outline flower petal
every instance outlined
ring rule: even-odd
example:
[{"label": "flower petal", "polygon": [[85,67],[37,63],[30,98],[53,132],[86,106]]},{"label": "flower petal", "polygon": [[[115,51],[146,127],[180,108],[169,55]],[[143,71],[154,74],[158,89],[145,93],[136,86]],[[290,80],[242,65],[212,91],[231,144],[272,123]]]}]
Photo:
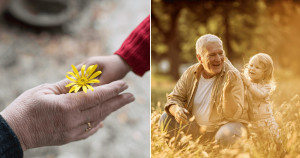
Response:
[{"label": "flower petal", "polygon": [[94,73],[88,80],[89,80],[93,79],[98,76],[103,72],[100,71],[98,71]]},{"label": "flower petal", "polygon": [[73,82],[68,84],[64,87],[69,87],[75,84],[77,84]]},{"label": "flower petal", "polygon": [[67,75],[66,76],[70,81],[77,82],[76,80],[72,78]]},{"label": "flower petal", "polygon": [[77,93],[81,87],[82,86],[77,86],[76,84],[77,87],[75,89],[75,93]]},{"label": "flower petal", "polygon": [[77,79],[78,79],[76,75],[72,72],[68,72],[68,74],[76,78]]},{"label": "flower petal", "polygon": [[82,87],[84,92],[87,93],[87,88],[88,87],[84,86]]},{"label": "flower petal", "polygon": [[87,65],[83,65],[81,68],[81,75],[83,78],[85,70],[86,66]]},{"label": "flower petal", "polygon": [[88,83],[99,83],[101,82],[97,79],[94,79],[87,82]]},{"label": "flower petal", "polygon": [[91,65],[87,68],[86,73],[86,77],[88,77],[91,69],[95,66],[93,65]]},{"label": "flower petal", "polygon": [[71,65],[74,72],[79,78],[80,76],[75,66],[73,64]]},{"label": "flower petal", "polygon": [[91,89],[89,90],[94,91],[94,88],[92,86],[88,85],[86,85],[88,89]]},{"label": "flower petal", "polygon": [[75,90],[76,86],[73,86],[69,91],[69,93],[71,93]]},{"label": "flower petal", "polygon": [[96,65],[98,64],[94,65],[88,73],[88,74],[87,78],[91,76],[89,75],[92,75],[97,68],[98,65]]}]

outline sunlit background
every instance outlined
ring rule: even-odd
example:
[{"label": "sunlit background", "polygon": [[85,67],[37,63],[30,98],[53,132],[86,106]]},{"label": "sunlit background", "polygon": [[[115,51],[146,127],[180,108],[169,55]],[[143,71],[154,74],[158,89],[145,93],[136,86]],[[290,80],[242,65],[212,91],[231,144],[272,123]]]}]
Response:
[{"label": "sunlit background", "polygon": [[[152,156],[157,156],[166,152],[166,156],[172,156],[177,155],[186,156],[199,154],[204,157],[207,157],[200,152],[195,150],[185,151],[177,151],[165,147],[165,145],[159,141],[161,137],[156,122],[163,109],[166,99],[166,94],[171,92],[180,76],[189,66],[197,62],[195,55],[195,44],[197,39],[202,35],[209,33],[217,35],[222,39],[224,48],[226,55],[233,64],[238,70],[242,71],[243,65],[248,62],[250,57],[255,54],[261,52],[269,54],[274,59],[275,73],[275,77],[277,88],[272,97],[272,106],[275,117],[280,126],[283,141],[289,157],[299,157],[300,139],[300,127],[299,123],[300,117],[300,100],[299,96],[300,92],[300,28],[300,2],[295,0],[255,0],[249,1],[239,0],[225,1],[213,0],[209,1],[203,0],[196,1],[190,0],[152,0],[151,3],[151,29],[152,67],[151,85],[152,127],[151,131],[152,147]],[[242,153],[254,157],[275,157],[281,154],[269,146],[265,147],[258,145],[254,148],[243,147],[239,152],[234,152],[229,157],[234,157]],[[219,155],[213,152],[208,152],[208,156],[214,157]],[[253,150],[252,154],[248,151]]]},{"label": "sunlit background", "polygon": [[[5,9],[0,19],[0,110],[2,110],[12,102],[15,98],[28,89],[44,83],[52,83],[64,79],[66,74],[71,68],[71,64],[77,65],[89,57],[97,55],[111,55],[119,48],[124,40],[137,25],[150,14],[150,4],[149,0],[128,0],[124,1],[120,0],[69,0],[63,1],[55,0],[51,1],[37,0],[11,0],[7,6],[1,5]],[[150,72],[147,72],[143,77],[139,77],[130,72],[124,79],[130,87],[127,91],[132,93],[136,96],[136,101],[126,106],[109,116],[104,122],[104,127],[97,132],[96,134],[85,140],[61,146],[49,147],[44,147],[25,151],[25,158],[96,158],[133,157],[137,158],[150,156],[150,127],[149,123],[150,117],[149,107],[150,97]]]}]

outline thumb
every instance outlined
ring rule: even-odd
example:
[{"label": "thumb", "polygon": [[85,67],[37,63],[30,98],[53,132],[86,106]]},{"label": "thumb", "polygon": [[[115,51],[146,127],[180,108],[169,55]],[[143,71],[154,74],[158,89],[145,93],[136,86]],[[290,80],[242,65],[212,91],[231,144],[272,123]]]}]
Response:
[{"label": "thumb", "polygon": [[67,79],[64,79],[53,84],[54,85],[54,89],[53,89],[55,93],[55,94],[59,95],[57,94],[64,94],[68,93],[68,92],[70,88],[64,87],[68,84],[72,82],[70,80],[66,78]]}]

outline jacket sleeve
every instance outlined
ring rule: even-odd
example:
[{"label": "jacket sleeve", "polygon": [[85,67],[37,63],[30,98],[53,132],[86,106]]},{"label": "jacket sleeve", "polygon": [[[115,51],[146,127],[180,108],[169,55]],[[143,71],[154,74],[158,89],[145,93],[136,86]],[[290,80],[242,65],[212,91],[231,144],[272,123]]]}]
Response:
[{"label": "jacket sleeve", "polygon": [[3,158],[22,158],[23,156],[23,152],[19,141],[17,137],[2,116],[0,114],[0,157]]},{"label": "jacket sleeve", "polygon": [[167,97],[167,102],[165,106],[165,111],[170,115],[171,115],[169,111],[170,106],[173,105],[177,104],[178,106],[183,107],[187,104],[187,81],[191,80],[189,78],[191,77],[189,71],[191,71],[189,67],[189,69],[185,71],[176,84],[173,90]]},{"label": "jacket sleeve", "polygon": [[[229,120],[236,120],[240,118],[243,112],[244,106],[244,86],[239,72],[237,71],[231,71],[232,77],[226,81],[223,91],[223,98],[222,107],[223,113],[225,118]],[[228,73],[226,75],[228,78]]]},{"label": "jacket sleeve", "polygon": [[142,77],[144,73],[150,69],[150,15],[142,21],[131,33],[126,39],[123,43],[121,47],[114,53],[118,55],[122,58],[129,64],[132,69],[133,72]]}]

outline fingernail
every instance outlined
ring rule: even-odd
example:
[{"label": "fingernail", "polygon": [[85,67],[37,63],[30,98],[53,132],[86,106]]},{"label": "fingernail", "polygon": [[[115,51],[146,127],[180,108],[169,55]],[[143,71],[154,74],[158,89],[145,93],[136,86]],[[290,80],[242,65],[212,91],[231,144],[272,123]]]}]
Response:
[{"label": "fingernail", "polygon": [[126,96],[130,102],[132,102],[136,99],[135,98],[132,94],[127,93],[129,94],[125,94],[129,96]]},{"label": "fingernail", "polygon": [[102,128],[104,125],[102,122],[99,124],[99,128]]},{"label": "fingernail", "polygon": [[125,82],[124,81],[123,88],[125,89],[129,88],[128,87],[127,83]]},{"label": "fingernail", "polygon": [[121,89],[124,90],[128,88],[128,86],[126,82],[121,80],[119,81],[121,85],[120,86]]}]

